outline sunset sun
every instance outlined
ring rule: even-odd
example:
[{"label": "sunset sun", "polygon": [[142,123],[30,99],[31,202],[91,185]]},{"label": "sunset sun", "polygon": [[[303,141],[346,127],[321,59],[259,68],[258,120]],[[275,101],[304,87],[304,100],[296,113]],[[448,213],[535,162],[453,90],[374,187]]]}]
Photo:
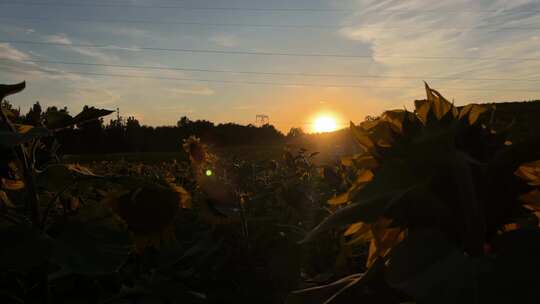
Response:
[{"label": "sunset sun", "polygon": [[333,117],[327,116],[320,116],[315,119],[313,127],[313,131],[317,133],[330,132],[337,130],[337,125],[336,121]]}]

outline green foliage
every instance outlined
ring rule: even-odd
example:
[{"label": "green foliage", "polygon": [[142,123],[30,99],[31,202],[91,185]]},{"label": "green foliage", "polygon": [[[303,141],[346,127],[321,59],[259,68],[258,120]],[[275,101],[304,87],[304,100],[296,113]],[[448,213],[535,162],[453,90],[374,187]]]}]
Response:
[{"label": "green foliage", "polygon": [[52,253],[53,243],[52,239],[46,235],[37,231],[27,224],[22,223],[18,224],[14,224],[2,223],[0,231],[0,242],[3,244],[0,255],[0,269],[5,270],[20,272],[28,271],[46,262],[50,259]]},{"label": "green foliage", "polygon": [[51,111],[46,113],[45,114],[45,119],[44,117],[45,124],[48,128],[53,129],[60,129],[69,126],[73,120],[73,117],[66,112],[60,111]]},{"label": "green foliage", "polygon": [[37,128],[31,128],[27,131],[23,133],[17,132],[17,133],[10,131],[4,130],[0,130],[0,146],[3,148],[12,148],[18,145],[25,143],[30,142],[41,137],[48,136],[50,133],[48,129],[39,127]]},{"label": "green foliage", "polygon": [[[80,201],[85,188],[71,189],[83,180],[98,178],[89,169],[76,165],[53,164],[39,171],[36,165],[41,156],[42,139],[51,135],[51,129],[40,126],[13,124],[2,108],[2,126],[0,130],[0,145],[9,157],[3,159],[2,168],[2,197],[3,207],[0,211],[0,238],[2,245],[0,269],[2,273],[11,275],[1,277],[3,284],[21,276],[27,276],[27,279],[19,279],[22,285],[13,289],[17,294],[8,293],[9,298],[33,301],[40,298],[47,301],[49,297],[48,292],[50,281],[69,274],[83,274],[87,276],[94,276],[115,273],[128,259],[133,244],[131,237],[125,226],[112,211],[95,201],[88,201],[81,208]],[[110,111],[89,108],[62,126],[77,124],[111,113]],[[1,98],[24,89],[24,83],[16,85],[0,85]],[[34,284],[35,293],[27,289],[26,284]],[[66,200],[70,203],[59,208],[58,203]]]},{"label": "green foliage", "polygon": [[[361,148],[360,154],[344,157],[338,164],[315,165],[314,154],[304,149],[283,151],[280,157],[254,161],[223,154],[197,137],[186,137],[182,152],[176,139],[177,155],[174,161],[148,164],[123,160],[91,162],[86,166],[58,161],[56,136],[67,130],[102,130],[99,118],[112,112],[89,107],[73,117],[66,110],[33,108],[25,124],[13,124],[7,109],[2,109],[0,177],[0,301],[27,303],[309,303],[535,303],[540,235],[537,216],[540,212],[540,141],[535,137],[514,137],[511,127],[498,120],[498,107],[473,104],[458,108],[426,84],[427,100],[415,101],[415,111],[388,111],[357,126],[351,123],[351,137]],[[113,123],[121,131],[131,132],[143,128],[132,118],[124,128],[121,120]],[[24,85],[0,86],[2,97],[20,91]],[[178,123],[185,129],[209,122],[193,122],[185,118]]]},{"label": "green foliage", "polygon": [[98,109],[93,107],[85,107],[82,112],[77,115],[73,117],[64,111],[51,111],[46,113],[44,118],[45,124],[49,129],[53,130],[57,130],[85,123],[113,113],[114,111],[102,109]]},{"label": "green foliage", "polygon": [[105,206],[94,204],[82,206],[76,213],[56,222],[48,231],[55,239],[52,261],[61,267],[60,271],[64,274],[71,273],[97,276],[116,272],[124,264],[133,248],[133,243],[124,223],[109,209]]},{"label": "green foliage", "polygon": [[[249,162],[231,157],[220,159],[195,136],[186,141],[184,147],[190,162],[157,163],[152,165],[136,164],[124,161],[92,163],[90,167],[59,162],[51,138],[72,127],[84,129],[87,123],[112,112],[86,107],[81,114],[72,117],[67,111],[50,108],[42,114],[40,106],[35,106],[31,121],[34,125],[17,125],[1,130],[6,134],[1,143],[11,156],[5,159],[0,210],[0,239],[6,245],[1,252],[0,282],[6,285],[6,297],[23,301],[77,302],[82,300],[92,303],[121,302],[132,300],[170,303],[185,302],[189,303],[260,302],[260,290],[266,289],[270,295],[262,302],[269,303],[282,302],[292,288],[300,284],[302,272],[313,274],[331,269],[337,254],[338,241],[329,236],[329,244],[311,246],[319,255],[301,249],[297,242],[327,213],[321,204],[335,191],[323,184],[323,177],[312,161],[315,153],[285,151],[278,161]],[[13,287],[10,282],[21,282]],[[213,174],[205,174],[210,169]]]}]

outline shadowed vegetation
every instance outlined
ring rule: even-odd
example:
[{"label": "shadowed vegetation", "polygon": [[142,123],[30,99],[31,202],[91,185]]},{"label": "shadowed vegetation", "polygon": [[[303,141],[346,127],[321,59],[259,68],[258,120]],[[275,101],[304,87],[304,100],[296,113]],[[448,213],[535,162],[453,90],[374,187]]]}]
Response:
[{"label": "shadowed vegetation", "polygon": [[[540,139],[533,128],[538,125],[539,103],[472,104],[458,108],[426,84],[427,99],[415,101],[414,111],[392,110],[350,126],[349,130],[320,135],[307,135],[296,128],[286,137],[270,126],[254,127],[181,119],[176,127],[143,127],[133,118],[113,120],[105,126],[102,119],[113,112],[88,106],[75,116],[66,109],[48,108],[43,112],[37,104],[23,116],[10,103],[2,102],[0,138],[2,157],[0,164],[0,303],[368,303],[537,303],[540,200]],[[0,85],[1,100],[24,89],[26,84]],[[323,164],[316,162],[318,146],[338,150]]]}]

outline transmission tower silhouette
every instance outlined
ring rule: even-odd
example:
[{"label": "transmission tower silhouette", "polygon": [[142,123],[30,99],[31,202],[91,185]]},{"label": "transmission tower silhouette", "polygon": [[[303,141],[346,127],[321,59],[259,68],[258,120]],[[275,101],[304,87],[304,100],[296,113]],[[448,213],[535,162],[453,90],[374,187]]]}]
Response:
[{"label": "transmission tower silhouette", "polygon": [[266,125],[264,124],[269,124],[270,120],[269,121],[269,116],[264,114],[257,114],[256,117],[255,124],[259,126]]}]

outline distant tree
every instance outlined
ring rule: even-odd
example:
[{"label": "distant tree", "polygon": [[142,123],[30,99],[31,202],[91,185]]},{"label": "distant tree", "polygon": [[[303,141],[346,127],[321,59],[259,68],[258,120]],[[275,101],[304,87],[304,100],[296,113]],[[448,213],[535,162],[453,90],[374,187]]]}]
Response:
[{"label": "distant tree", "polygon": [[10,117],[13,121],[17,122],[20,118],[20,109],[15,109],[10,101],[6,99],[5,99],[1,101],[1,107],[10,113],[14,117]]},{"label": "distant tree", "polygon": [[28,112],[25,117],[25,121],[30,124],[35,125],[39,124],[41,120],[42,114],[42,108],[39,102],[40,101],[37,101]]},{"label": "distant tree", "polygon": [[130,150],[127,144],[126,134],[126,130],[123,117],[119,117],[118,119],[114,119],[110,120],[109,124],[105,128],[106,145],[110,152],[119,152],[130,151]]},{"label": "distant tree", "polygon": [[298,127],[292,127],[287,134],[287,137],[290,138],[295,138],[300,137],[304,135],[305,135],[305,133],[302,128]]},{"label": "distant tree", "polygon": [[[44,113],[46,115],[52,112],[61,112],[69,114],[67,107],[65,107],[61,109],[59,109],[55,106],[51,106],[47,107]],[[87,107],[86,105],[85,107]]]},{"label": "distant tree", "polygon": [[[206,143],[217,147],[222,146],[272,144],[282,142],[286,137],[272,125],[267,124],[259,127],[252,125],[242,125],[234,123],[220,124],[216,125],[212,122],[207,120],[192,120],[183,115],[175,126],[164,126],[156,127],[144,126],[134,117],[120,117],[110,120],[106,125],[102,119],[85,122],[72,128],[68,128],[58,131],[56,137],[60,145],[60,153],[67,154],[111,153],[124,152],[170,152],[179,151],[182,140],[192,135],[199,137]],[[43,113],[40,103],[36,103],[23,118],[34,123],[39,123],[44,116],[55,112],[68,112],[67,107],[61,108],[53,106],[47,107]],[[85,105],[83,110],[90,108]],[[297,130],[299,134],[304,133]]]},{"label": "distant tree", "polygon": [[139,122],[134,116],[129,116],[126,121],[125,130],[126,136],[126,140],[130,150],[138,152],[141,151],[142,146],[144,143],[144,139],[143,139],[141,127]]},{"label": "distant tree", "polygon": [[180,128],[184,128],[189,127],[189,126],[192,122],[188,117],[184,116],[183,115],[177,123],[177,127]]},{"label": "distant tree", "polygon": [[126,129],[129,130],[133,130],[137,129],[141,127],[139,122],[135,117],[131,116],[129,116],[126,121]]},{"label": "distant tree", "polygon": [[[286,137],[272,125],[268,124],[259,127],[252,125],[242,125],[234,123],[215,124],[207,120],[192,120],[183,115],[178,121],[176,126],[164,126],[154,127],[141,125],[139,121],[133,117],[112,119],[106,125],[102,119],[86,122],[73,128],[68,128],[58,131],[55,137],[60,144],[60,153],[71,154],[105,153],[124,152],[179,152],[182,140],[192,135],[199,137],[203,142],[218,147],[222,147],[238,145],[262,145],[283,143]],[[538,116],[540,112],[540,101],[528,102],[497,103],[497,114],[494,121],[502,128],[512,126],[510,137],[513,143],[525,137],[534,135],[540,127]],[[12,120],[18,123],[39,124],[45,115],[55,111],[68,113],[68,108],[48,107],[43,111],[39,102],[35,102],[26,115],[20,115],[20,111],[14,109],[11,103],[4,101],[1,106],[14,112],[19,112],[19,119]],[[301,128],[291,128],[287,134],[287,138],[303,136],[304,132]],[[373,121],[378,116],[367,116],[366,121]]]}]

